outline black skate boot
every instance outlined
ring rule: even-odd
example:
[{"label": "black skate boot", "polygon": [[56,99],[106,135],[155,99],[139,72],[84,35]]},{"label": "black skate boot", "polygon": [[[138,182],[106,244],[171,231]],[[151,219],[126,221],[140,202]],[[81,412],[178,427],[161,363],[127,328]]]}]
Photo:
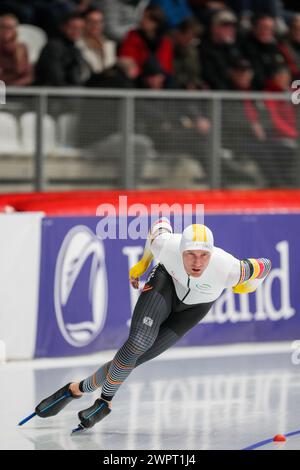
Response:
[{"label": "black skate boot", "polygon": [[108,403],[100,398],[101,399],[97,399],[93,405],[85,410],[79,411],[78,415],[80,422],[77,428],[76,428],[71,432],[74,433],[80,431],[84,431],[84,430],[92,427],[110,413],[111,409],[109,408]]},{"label": "black skate boot", "polygon": [[69,388],[72,383],[69,383],[63,387],[47,398],[46,398],[39,403],[35,409],[35,413],[40,417],[44,418],[57,415],[64,407],[74,399],[80,398],[80,396],[74,396],[71,392]]}]

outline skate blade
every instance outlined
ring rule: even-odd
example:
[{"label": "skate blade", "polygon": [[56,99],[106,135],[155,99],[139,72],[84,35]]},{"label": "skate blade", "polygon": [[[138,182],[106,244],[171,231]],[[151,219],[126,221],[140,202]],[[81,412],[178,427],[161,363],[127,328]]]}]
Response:
[{"label": "skate blade", "polygon": [[36,414],[35,412],[31,414],[22,420],[18,423],[18,426],[21,426],[30,420],[37,415]]},{"label": "skate blade", "polygon": [[87,430],[86,429],[82,424],[80,424],[76,427],[78,428],[73,429],[71,433],[71,435],[77,433],[81,433]]}]

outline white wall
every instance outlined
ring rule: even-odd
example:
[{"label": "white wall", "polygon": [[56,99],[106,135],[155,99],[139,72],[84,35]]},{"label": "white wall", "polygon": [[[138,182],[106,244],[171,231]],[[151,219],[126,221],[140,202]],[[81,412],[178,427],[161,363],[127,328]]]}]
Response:
[{"label": "white wall", "polygon": [[0,340],[5,341],[7,359],[27,359],[33,357],[35,344],[38,309],[39,281],[41,238],[41,220],[44,213],[15,213],[10,215],[0,214]]}]

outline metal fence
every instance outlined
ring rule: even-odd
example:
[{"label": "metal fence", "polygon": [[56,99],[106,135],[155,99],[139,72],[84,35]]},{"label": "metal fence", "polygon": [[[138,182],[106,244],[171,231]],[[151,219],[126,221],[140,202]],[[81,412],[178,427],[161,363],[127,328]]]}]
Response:
[{"label": "metal fence", "polygon": [[0,105],[0,190],[26,186],[36,190],[85,187],[94,188],[227,188],[299,187],[299,106],[293,105],[289,94],[267,93],[212,92],[208,91],[191,92],[177,91],[104,90],[41,88],[7,88],[6,104]]}]

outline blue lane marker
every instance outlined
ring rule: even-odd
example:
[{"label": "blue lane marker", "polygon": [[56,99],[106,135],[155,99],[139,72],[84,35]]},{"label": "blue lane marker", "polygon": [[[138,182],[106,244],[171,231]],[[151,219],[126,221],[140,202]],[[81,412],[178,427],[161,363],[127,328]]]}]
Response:
[{"label": "blue lane marker", "polygon": [[[273,438],[268,438],[270,439],[263,440],[249,446],[241,450],[253,450],[257,448],[261,447],[265,445],[273,442]],[[284,434],[286,438],[289,437],[293,436],[298,435],[300,434],[300,429],[295,431],[294,431]]]}]

